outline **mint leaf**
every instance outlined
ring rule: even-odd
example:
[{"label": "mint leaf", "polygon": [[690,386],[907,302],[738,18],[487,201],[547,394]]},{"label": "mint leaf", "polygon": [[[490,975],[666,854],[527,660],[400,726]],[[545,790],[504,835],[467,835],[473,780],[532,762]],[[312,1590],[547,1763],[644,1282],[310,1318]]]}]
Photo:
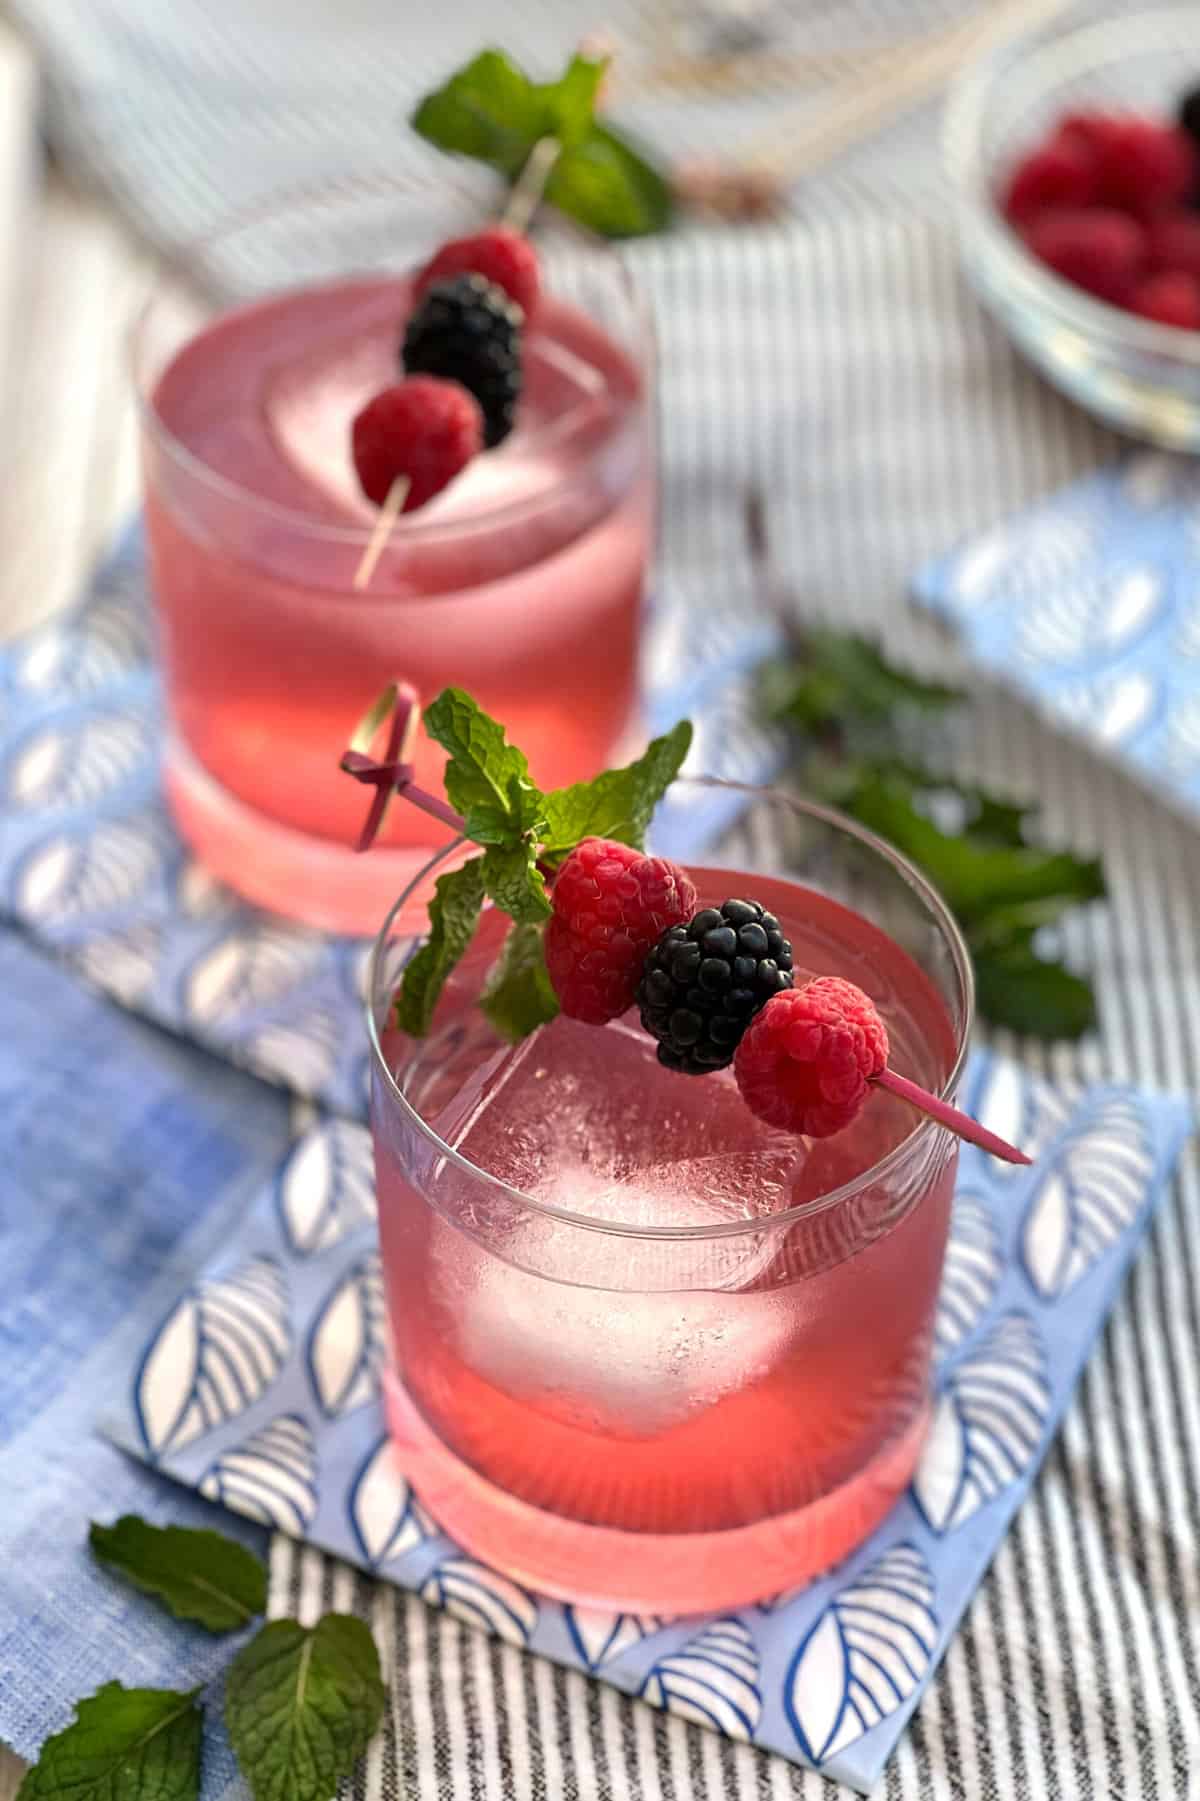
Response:
[{"label": "mint leaf", "polygon": [[367,1626],[353,1616],[327,1614],[310,1630],[289,1619],[267,1623],[233,1661],[227,1678],[225,1716],[233,1748],[256,1801],[331,1801],[343,1779],[350,1775],[381,1721],[386,1698],[376,1647]]},{"label": "mint leaf", "polygon": [[531,840],[511,846],[490,845],[484,856],[483,878],[486,891],[495,904],[520,924],[538,924],[549,918],[551,910],[542,875],[537,866],[537,848]]},{"label": "mint leaf", "polygon": [[977,843],[945,834],[917,811],[902,786],[879,773],[858,786],[849,805],[855,816],[905,852],[926,871],[966,928],[997,908],[1053,899],[1070,903],[1100,898],[1105,890],[1099,861],[1022,846]]},{"label": "mint leaf", "polygon": [[554,137],[562,147],[545,189],[545,199],[589,228],[605,236],[628,237],[662,229],[669,221],[674,207],[670,185],[646,157],[612,129],[594,122],[594,110],[607,62],[575,54],[558,80],[536,84],[505,53],[492,49],[480,54],[419,104],[410,121],[419,134],[442,150],[481,160],[514,182],[540,138]]},{"label": "mint leaf", "polygon": [[1095,1001],[1090,985],[1057,962],[1041,959],[1026,945],[1008,949],[976,951],[974,957],[977,991],[981,1012],[994,1023],[1011,1027],[1014,1031],[1046,1038],[1076,1038],[1096,1023]]},{"label": "mint leaf", "polygon": [[583,838],[592,836],[612,839],[641,848],[653,812],[686,758],[692,739],[692,725],[685,720],[664,736],[654,740],[640,758],[624,768],[603,773],[592,781],[545,793],[541,802],[546,823],[543,834],[543,858],[558,862]]},{"label": "mint leaf", "polygon": [[459,868],[437,878],[429,912],[430,927],[426,941],[405,968],[396,1006],[398,1026],[413,1037],[423,1037],[428,1031],[438,997],[450,973],[465,952],[475,932],[484,899],[483,857],[474,857]]},{"label": "mint leaf", "polygon": [[545,199],[592,231],[607,238],[624,238],[647,235],[666,229],[672,218],[674,206],[672,191],[666,179],[639,150],[610,127],[596,124],[580,141],[564,150],[554,165],[546,185]]},{"label": "mint leaf", "polygon": [[200,1689],[184,1692],[150,1689],[128,1689],[112,1681],[76,1705],[75,1721],[43,1744],[36,1764],[24,1777],[16,1801],[192,1801],[199,1795],[203,1717],[196,1701]]},{"label": "mint leaf", "polygon": [[529,779],[526,756],[506,740],[503,727],[481,710],[473,698],[460,689],[446,688],[424,712],[425,729],[449,754],[444,783],[451,806],[466,817],[467,835],[482,843],[503,843],[520,836],[530,818],[537,815],[538,790]]},{"label": "mint leaf", "polygon": [[479,1002],[482,1010],[498,1033],[516,1043],[558,1014],[559,1006],[546,968],[541,931],[534,925],[514,925],[509,932],[499,957],[489,976]]},{"label": "mint leaf", "polygon": [[141,1590],[158,1598],[177,1619],[195,1621],[215,1634],[237,1630],[266,1609],[267,1577],[264,1564],[242,1545],[215,1530],[154,1526],[133,1515],[124,1515],[111,1527],[92,1522],[88,1541],[96,1557]]},{"label": "mint leaf", "polygon": [[465,155],[492,165],[511,180],[516,177],[538,138],[544,134],[545,102],[523,71],[501,51],[486,49],[420,102],[410,120],[415,131],[443,151]]},{"label": "mint leaf", "polygon": [[943,684],[924,680],[888,661],[876,645],[864,637],[823,628],[806,629],[799,638],[794,659],[782,665],[769,663],[765,675],[765,703],[771,716],[806,731],[828,726],[853,726],[866,721],[886,721],[905,711],[936,712],[964,698],[959,691]]}]

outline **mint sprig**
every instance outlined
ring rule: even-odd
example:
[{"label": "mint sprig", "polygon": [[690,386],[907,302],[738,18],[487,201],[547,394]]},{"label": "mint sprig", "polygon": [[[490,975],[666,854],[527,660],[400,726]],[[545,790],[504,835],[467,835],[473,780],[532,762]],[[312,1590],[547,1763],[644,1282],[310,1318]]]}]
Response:
[{"label": "mint sprig", "polygon": [[227,1686],[226,1722],[237,1759],[256,1801],[331,1801],[341,1781],[351,1773],[381,1721],[386,1699],[376,1646],[367,1625],[350,1615],[328,1614],[310,1629],[292,1620],[277,1620],[263,1627],[232,1663]]},{"label": "mint sprig", "polygon": [[661,230],[668,224],[673,210],[670,186],[661,173],[625,138],[595,119],[595,107],[608,60],[573,54],[561,76],[550,82],[536,83],[503,51],[485,49],[420,102],[410,120],[416,132],[438,148],[485,162],[514,183],[539,140],[550,137],[561,147],[545,191],[545,199],[588,228],[608,237],[629,237]]},{"label": "mint sprig", "polygon": [[197,1700],[199,1689],[183,1692],[142,1688],[128,1689],[114,1680],[77,1704],[75,1721],[43,1744],[36,1765],[25,1774],[16,1801],[194,1801],[199,1794],[203,1719]]},{"label": "mint sprig", "polygon": [[133,1515],[124,1515],[111,1526],[92,1523],[88,1540],[95,1557],[134,1585],[159,1600],[174,1617],[200,1624],[214,1634],[238,1630],[267,1609],[267,1577],[264,1563],[246,1548],[214,1530],[155,1526]]},{"label": "mint sprig", "polygon": [[552,913],[545,879],[583,837],[604,836],[641,848],[655,807],[678,773],[691,743],[692,727],[686,720],[650,745],[631,765],[603,773],[592,781],[542,793],[530,777],[526,757],[463,689],[445,689],[424,712],[427,731],[446,749],[445,792],[463,817],[464,834],[484,852],[436,881],[427,940],[406,967],[397,1001],[397,1024],[411,1036],[427,1034],[442,987],[474,936],[486,897],[527,936],[510,936],[485,1009],[496,1028],[516,1040],[555,1015],[541,954],[540,928]]}]

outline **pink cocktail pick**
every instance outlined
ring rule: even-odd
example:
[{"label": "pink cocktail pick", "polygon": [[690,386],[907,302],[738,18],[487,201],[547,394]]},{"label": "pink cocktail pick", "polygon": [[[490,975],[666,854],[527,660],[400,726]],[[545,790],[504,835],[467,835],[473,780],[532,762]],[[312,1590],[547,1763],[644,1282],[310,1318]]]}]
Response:
[{"label": "pink cocktail pick", "polygon": [[945,1102],[909,1079],[886,1067],[872,1079],[875,1085],[893,1094],[964,1140],[1011,1164],[1028,1166],[1033,1162],[1028,1155],[990,1131],[969,1115]]}]

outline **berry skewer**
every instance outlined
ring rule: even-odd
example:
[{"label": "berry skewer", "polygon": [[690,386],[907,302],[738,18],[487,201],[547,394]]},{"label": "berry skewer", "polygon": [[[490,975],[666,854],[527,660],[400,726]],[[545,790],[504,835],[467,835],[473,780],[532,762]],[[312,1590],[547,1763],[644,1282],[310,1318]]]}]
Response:
[{"label": "berry skewer", "polygon": [[352,454],[362,492],[381,509],[353,579],[356,591],[367,587],[398,516],[421,506],[447,486],[483,448],[484,418],[478,402],[458,383],[417,375],[380,392],[359,412],[352,425]]}]

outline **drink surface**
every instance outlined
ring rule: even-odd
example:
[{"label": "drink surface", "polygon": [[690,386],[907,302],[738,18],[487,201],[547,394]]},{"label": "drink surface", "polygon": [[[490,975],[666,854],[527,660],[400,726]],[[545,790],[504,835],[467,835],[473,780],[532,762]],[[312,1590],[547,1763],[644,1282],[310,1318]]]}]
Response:
[{"label": "drink surface", "polygon": [[[875,1093],[848,1131],[812,1146],[763,1126],[745,1108],[730,1072],[689,1078],[663,1070],[633,1016],[600,1030],[560,1019],[514,1049],[499,1049],[477,1013],[451,1004],[446,1024],[400,1070],[403,1089],[446,1144],[537,1203],[633,1228],[699,1227],[699,1238],[670,1241],[586,1229],[485,1190],[452,1164],[406,1142],[378,1096],[375,1110],[381,1232],[398,1371],[409,1401],[444,1447],[496,1487],[556,1516],[633,1533],[702,1534],[768,1523],[836,1492],[846,1496],[827,1548],[860,1508],[880,1503],[879,1460],[914,1428],[925,1405],[933,1318],[950,1208],[954,1158],[945,1137],[931,1132],[896,1171],[840,1203],[816,1204],[904,1143],[918,1122],[900,1102]],[[788,883],[694,870],[705,903],[746,892],[779,914],[793,943],[798,983],[817,973],[846,975],[873,995],[890,1030],[893,1067],[938,1089],[954,1060],[952,1025],[931,982],[896,944],[845,907]],[[752,1225],[805,1202],[813,1206],[790,1227],[754,1231]],[[711,1228],[731,1221],[752,1228],[713,1239]]]},{"label": "drink surface", "polygon": [[[606,765],[634,717],[637,641],[652,510],[644,384],[632,360],[578,309],[548,299],[526,337],[524,394],[516,430],[426,507],[402,520],[366,594],[353,592],[353,576],[376,511],[360,494],[350,455],[350,421],[373,392],[401,378],[396,349],[409,304],[406,282],[377,277],[287,293],[220,316],[180,349],[157,380],[145,440],[148,532],[172,727],[168,777],[175,809],[198,850],[240,886],[239,867],[273,864],[272,826],[339,848],[355,842],[366,799],[336,768],[355,721],[387,682],[403,676],[427,699],[449,682],[468,688],[507,727],[546,787],[589,777]],[[438,827],[412,809],[393,807],[379,842],[424,853],[442,841]],[[406,872],[382,861],[356,921],[357,930],[373,929]],[[276,892],[255,895],[292,913],[305,873],[282,861]],[[419,782],[438,791],[445,754],[422,736],[415,751]],[[246,820],[222,820],[219,801],[250,810]],[[212,839],[244,832],[235,855]]]}]

